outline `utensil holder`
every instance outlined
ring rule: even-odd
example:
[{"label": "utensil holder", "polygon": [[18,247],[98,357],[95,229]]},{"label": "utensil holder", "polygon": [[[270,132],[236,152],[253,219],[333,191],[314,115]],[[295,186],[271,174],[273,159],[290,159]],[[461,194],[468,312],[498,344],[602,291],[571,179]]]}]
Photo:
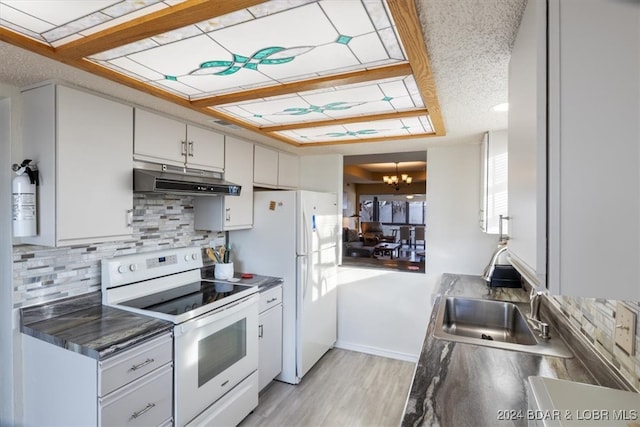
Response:
[{"label": "utensil holder", "polygon": [[224,280],[228,280],[234,277],[234,266],[233,261],[229,263],[219,263],[215,264],[214,271],[214,275],[215,279]]}]

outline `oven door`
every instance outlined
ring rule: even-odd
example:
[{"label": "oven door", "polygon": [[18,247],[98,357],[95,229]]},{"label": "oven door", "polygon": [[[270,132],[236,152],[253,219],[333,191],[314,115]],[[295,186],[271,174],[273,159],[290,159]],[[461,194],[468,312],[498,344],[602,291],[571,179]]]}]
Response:
[{"label": "oven door", "polygon": [[223,307],[210,313],[176,326],[174,331],[175,337],[174,367],[175,371],[175,413],[176,425],[183,426],[212,404],[257,369],[258,365],[258,295],[256,294]]}]

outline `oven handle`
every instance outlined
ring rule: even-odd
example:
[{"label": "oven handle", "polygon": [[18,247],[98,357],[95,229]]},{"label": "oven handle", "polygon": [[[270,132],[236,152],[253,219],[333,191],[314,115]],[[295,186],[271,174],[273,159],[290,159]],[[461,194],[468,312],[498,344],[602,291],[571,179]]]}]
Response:
[{"label": "oven handle", "polygon": [[254,304],[258,305],[258,295],[252,295],[250,296],[211,312],[207,313],[200,317],[186,322],[183,324],[176,327],[174,331],[176,336],[190,331],[194,329],[203,327],[207,325],[218,321],[245,309]]}]

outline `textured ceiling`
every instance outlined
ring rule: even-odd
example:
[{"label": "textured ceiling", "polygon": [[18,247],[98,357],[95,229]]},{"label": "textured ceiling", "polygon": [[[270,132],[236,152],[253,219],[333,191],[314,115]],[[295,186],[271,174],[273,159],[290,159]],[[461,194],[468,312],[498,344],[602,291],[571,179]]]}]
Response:
[{"label": "textured ceiling", "polygon": [[510,50],[527,0],[417,0],[416,4],[419,12],[447,134],[447,136],[409,140],[354,144],[339,146],[311,147],[295,150],[285,144],[242,130],[211,124],[211,118],[148,95],[25,51],[0,41],[0,82],[22,87],[52,79],[69,82],[143,106],[152,108],[242,137],[302,154],[333,153],[352,155],[385,153],[381,161],[394,162],[393,153],[424,150],[430,145],[480,142],[483,131],[507,128],[507,113],[497,113],[490,110],[490,106],[507,101],[507,78]]}]

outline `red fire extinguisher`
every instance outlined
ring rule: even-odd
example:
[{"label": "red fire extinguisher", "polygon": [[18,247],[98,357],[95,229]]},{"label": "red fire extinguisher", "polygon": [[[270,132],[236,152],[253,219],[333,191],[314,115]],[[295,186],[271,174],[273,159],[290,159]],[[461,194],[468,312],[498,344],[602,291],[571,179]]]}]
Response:
[{"label": "red fire extinguisher", "polygon": [[26,159],[19,165],[15,164],[11,167],[17,176],[12,180],[12,188],[13,208],[12,212],[13,226],[13,236],[18,237],[34,236],[37,235],[37,210],[36,187],[38,184],[38,176],[37,167],[30,165],[31,159]]}]

